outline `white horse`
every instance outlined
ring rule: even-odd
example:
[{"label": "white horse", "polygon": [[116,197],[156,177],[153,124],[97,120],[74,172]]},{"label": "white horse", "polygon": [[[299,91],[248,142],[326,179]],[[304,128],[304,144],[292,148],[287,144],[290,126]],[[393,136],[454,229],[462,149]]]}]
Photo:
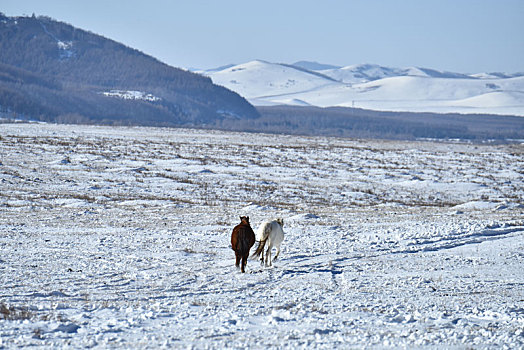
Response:
[{"label": "white horse", "polygon": [[274,246],[277,250],[274,260],[276,260],[280,252],[280,246],[284,238],[283,224],[283,219],[278,219],[266,221],[259,226],[256,233],[256,240],[260,242],[255,252],[251,257],[260,257],[261,262],[264,263],[264,256],[263,252],[267,241],[268,243],[268,247],[265,256],[265,263],[267,267],[272,265],[271,255],[271,251]]}]

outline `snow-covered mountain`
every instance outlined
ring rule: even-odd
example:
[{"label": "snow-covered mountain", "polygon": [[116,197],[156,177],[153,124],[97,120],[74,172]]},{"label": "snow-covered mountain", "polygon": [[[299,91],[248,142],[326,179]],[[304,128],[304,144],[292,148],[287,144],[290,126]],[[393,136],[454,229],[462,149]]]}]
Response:
[{"label": "snow-covered mountain", "polygon": [[[469,75],[416,67],[396,68],[370,64],[353,65],[340,68],[316,63],[312,65],[302,61],[294,65],[278,64],[260,60],[256,60],[247,63],[201,72],[210,77],[214,83],[224,86],[238,93],[256,105],[309,105],[322,107],[339,106],[389,111],[433,112],[442,113],[486,113],[524,116],[524,74],[482,73]],[[305,67],[318,67],[317,71]]]}]

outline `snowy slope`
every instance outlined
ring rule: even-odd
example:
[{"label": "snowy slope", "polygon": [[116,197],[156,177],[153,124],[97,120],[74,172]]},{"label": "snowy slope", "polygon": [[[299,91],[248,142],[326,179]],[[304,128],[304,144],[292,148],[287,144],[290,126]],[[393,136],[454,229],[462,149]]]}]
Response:
[{"label": "snowy slope", "polygon": [[358,83],[371,81],[388,77],[404,75],[405,74],[404,70],[385,67],[373,64],[361,64],[357,65],[354,65],[343,67],[339,69],[330,69],[320,71],[324,74],[344,83]]},{"label": "snowy slope", "polygon": [[341,82],[348,83],[359,83],[391,77],[402,76],[415,76],[422,77],[445,78],[460,78],[471,79],[472,77],[458,73],[446,72],[442,72],[430,69],[414,67],[398,68],[386,67],[374,64],[360,64],[358,65],[353,65],[336,69],[320,70],[321,73],[331,77]]},{"label": "snowy slope", "polygon": [[[406,142],[309,137],[180,129],[31,124],[0,124],[0,348],[195,349],[467,349],[524,349],[524,177],[524,151],[521,145],[474,145],[455,143]],[[265,219],[283,217],[285,236],[280,257],[270,268],[250,259],[245,275],[236,270],[229,236],[240,215],[249,215],[254,229]]]},{"label": "snowy slope", "polygon": [[436,112],[449,113],[486,113],[524,116],[524,76],[518,74],[506,75],[497,73],[468,75],[416,67],[396,68],[365,64],[315,71],[309,71],[303,68],[260,61],[253,61],[245,64],[234,66],[223,70],[204,72],[210,76],[214,82],[237,92],[256,105],[288,104],[293,105],[310,105],[323,107],[336,106],[356,107],[376,110]]},{"label": "snowy slope", "polygon": [[225,86],[235,91],[242,91],[241,95],[249,100],[254,99],[266,99],[270,100],[272,96],[277,96],[289,94],[299,94],[312,89],[316,89],[320,86],[328,85],[334,82],[326,77],[322,77],[314,73],[284,65],[271,63],[259,60],[246,63],[234,66],[211,74],[213,82],[219,85]]}]

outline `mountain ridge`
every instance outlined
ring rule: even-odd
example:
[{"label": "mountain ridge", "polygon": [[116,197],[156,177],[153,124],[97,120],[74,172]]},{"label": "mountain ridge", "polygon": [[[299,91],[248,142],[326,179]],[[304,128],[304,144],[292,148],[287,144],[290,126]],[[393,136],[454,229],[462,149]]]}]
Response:
[{"label": "mountain ridge", "polygon": [[[92,122],[175,126],[209,124],[225,118],[256,118],[260,115],[244,98],[228,89],[214,84],[210,78],[167,65],[152,57],[115,41],[44,16],[20,17],[10,17],[0,14],[0,105],[3,113],[26,115],[41,120],[54,121],[72,116]],[[55,85],[38,85],[37,80],[51,82]],[[132,95],[136,97],[131,99],[123,97]],[[156,98],[140,98],[151,95]]]},{"label": "mountain ridge", "polygon": [[[328,69],[309,70],[301,66],[297,67],[291,64],[280,64],[259,60],[255,60],[216,71],[202,71],[216,83],[234,90],[257,106],[284,105],[307,105],[321,107],[356,107],[373,110],[388,111],[511,115],[524,116],[524,73],[484,73],[468,74],[436,70],[431,68],[413,67],[398,68],[382,66],[375,64],[360,64]],[[314,63],[321,67],[326,65]],[[491,96],[484,100],[483,96]],[[499,92],[495,95],[490,93]]]}]

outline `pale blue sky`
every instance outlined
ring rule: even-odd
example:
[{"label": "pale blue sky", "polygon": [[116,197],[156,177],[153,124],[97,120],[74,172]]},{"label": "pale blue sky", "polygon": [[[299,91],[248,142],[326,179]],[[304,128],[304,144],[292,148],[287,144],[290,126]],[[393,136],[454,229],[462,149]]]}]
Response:
[{"label": "pale blue sky", "polygon": [[416,66],[467,73],[490,72],[524,72],[524,0],[327,0],[321,1],[305,0],[295,1],[203,0],[171,1],[167,0],[129,1],[90,0],[0,0],[0,11],[12,17],[27,14],[45,15],[118,41],[147,53],[173,66],[181,67],[212,68],[231,63],[241,63],[256,59],[285,63],[307,60],[344,66],[361,63],[374,63],[393,67]]}]

